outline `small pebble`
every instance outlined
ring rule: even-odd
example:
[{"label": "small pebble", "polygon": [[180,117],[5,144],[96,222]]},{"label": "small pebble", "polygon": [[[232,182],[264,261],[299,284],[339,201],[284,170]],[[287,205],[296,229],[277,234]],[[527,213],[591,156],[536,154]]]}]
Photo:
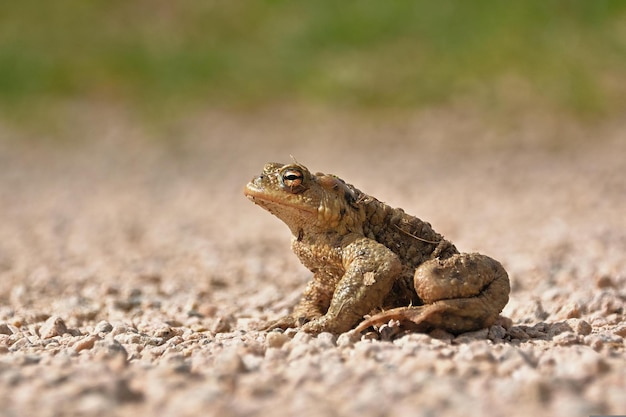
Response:
[{"label": "small pebble", "polygon": [[9,335],[13,334],[7,323],[0,323],[0,334]]},{"label": "small pebble", "polygon": [[567,320],[568,323],[571,327],[577,334],[585,336],[590,334],[592,331],[592,327],[587,321],[579,319],[570,319],[572,320]]},{"label": "small pebble", "polygon": [[113,330],[113,326],[108,322],[104,320],[102,320],[95,326],[94,331],[96,333],[108,333],[112,331]]},{"label": "small pebble", "polygon": [[600,336],[594,335],[589,335],[584,338],[584,343],[589,346],[593,349],[598,352],[601,351],[604,346],[604,342],[602,338]]},{"label": "small pebble", "polygon": [[94,347],[98,353],[103,357],[111,358],[109,357],[121,356],[125,358],[128,356],[126,349],[118,341],[114,340],[99,340],[94,342]]},{"label": "small pebble", "polygon": [[39,330],[39,334],[42,339],[46,339],[51,338],[56,336],[60,336],[68,332],[66,325],[63,319],[57,316],[51,316],[44,323]]},{"label": "small pebble", "polygon": [[525,340],[529,339],[529,335],[526,333],[524,329],[518,326],[512,326],[508,331],[509,336],[513,339]]},{"label": "small pebble", "polygon": [[231,350],[224,350],[216,356],[214,361],[213,368],[215,372],[219,375],[230,375],[240,373],[245,371],[245,366],[243,361],[241,357],[238,353]]},{"label": "small pebble", "polygon": [[487,338],[489,333],[489,329],[485,328],[486,329],[481,329],[477,331],[462,333],[453,340],[458,343],[465,343],[470,342],[476,340],[482,340]]},{"label": "small pebble", "polygon": [[349,331],[338,336],[336,343],[337,347],[344,348],[350,347],[354,345],[354,343],[360,339],[360,335],[358,335],[351,331]]},{"label": "small pebble", "polygon": [[442,340],[450,340],[454,339],[454,335],[444,330],[440,329],[435,329],[429,333],[429,336],[435,339]]},{"label": "small pebble", "polygon": [[164,327],[157,328],[154,332],[154,336],[163,340],[167,340],[176,335],[175,334],[175,333],[171,327],[167,326],[162,326]]},{"label": "small pebble", "polygon": [[507,330],[511,328],[513,323],[512,319],[508,317],[501,315],[500,315],[496,321],[495,324],[500,326]]},{"label": "small pebble", "polygon": [[97,341],[102,339],[96,334],[94,335],[86,336],[74,344],[74,350],[77,352],[88,349],[92,349]]},{"label": "small pebble", "polygon": [[333,333],[324,332],[319,334],[318,334],[314,341],[316,346],[321,348],[326,349],[332,348],[336,346],[336,337]]},{"label": "small pebble", "polygon": [[398,346],[405,347],[413,348],[417,347],[418,348],[425,345],[429,345],[433,343],[433,338],[431,335],[420,333],[408,333],[401,337],[394,340],[394,344]]},{"label": "small pebble", "polygon": [[401,330],[400,326],[394,325],[383,324],[378,330],[378,331],[380,335],[380,339],[386,341],[392,340]]},{"label": "small pebble", "polygon": [[464,344],[459,347],[459,352],[456,358],[470,362],[474,362],[487,361],[491,362],[494,361],[493,348],[491,343],[483,340],[477,340],[470,343]]},{"label": "small pebble", "polygon": [[234,327],[235,319],[233,316],[219,316],[215,321],[212,327],[211,326],[211,330],[214,334],[221,333],[227,333],[231,331]]},{"label": "small pebble", "polygon": [[615,287],[615,283],[614,283],[612,278],[608,275],[600,275],[598,276],[597,276],[595,281],[597,289],[598,288],[611,288]]},{"label": "small pebble", "polygon": [[133,327],[127,325],[123,323],[121,323],[116,325],[111,329],[110,334],[113,338],[119,335],[128,333],[132,332],[133,333],[137,333],[137,330]]},{"label": "small pebble", "polygon": [[295,344],[302,344],[310,342],[312,338],[311,334],[303,331],[299,331],[293,336],[292,343]]},{"label": "small pebble", "polygon": [[558,346],[566,346],[575,344],[579,344],[581,342],[580,337],[573,332],[569,331],[565,331],[554,336],[551,340]]},{"label": "small pebble", "polygon": [[268,348],[280,348],[286,343],[291,340],[288,336],[283,333],[277,332],[269,332],[266,337],[265,341]]},{"label": "small pebble", "polygon": [[505,337],[507,333],[506,329],[500,325],[494,325],[489,328],[489,332],[488,333],[487,338],[493,341],[499,340],[503,340]]}]

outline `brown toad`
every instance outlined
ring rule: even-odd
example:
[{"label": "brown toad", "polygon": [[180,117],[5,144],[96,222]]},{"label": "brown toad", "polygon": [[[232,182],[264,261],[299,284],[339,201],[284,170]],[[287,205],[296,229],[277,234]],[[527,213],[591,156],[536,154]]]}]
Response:
[{"label": "brown toad", "polygon": [[[455,246],[433,230],[429,223],[407,214],[401,209],[391,207],[364,193],[335,176],[319,173],[313,174],[301,164],[267,163],[260,176],[253,178],[243,191],[247,197],[285,222],[293,234],[292,249],[306,267],[314,274],[300,301],[291,314],[267,325],[266,329],[297,327],[312,333],[328,332],[341,333],[349,330],[361,322],[356,331],[394,319],[415,330],[424,331],[439,328],[454,333],[476,330],[492,325],[508,301],[510,288],[507,273],[498,261],[477,253],[459,253]],[[375,315],[362,321],[367,314]]]}]

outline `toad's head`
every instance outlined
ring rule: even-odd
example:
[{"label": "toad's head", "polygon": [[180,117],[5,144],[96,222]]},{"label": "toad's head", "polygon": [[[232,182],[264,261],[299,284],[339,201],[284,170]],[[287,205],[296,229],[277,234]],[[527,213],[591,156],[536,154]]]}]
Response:
[{"label": "toad's head", "polygon": [[244,194],[251,200],[285,222],[296,236],[303,232],[322,232],[335,231],[339,233],[348,233],[360,228],[362,214],[357,203],[359,191],[335,176],[321,173],[312,174],[305,166],[295,163],[285,165],[278,163],[267,163],[259,176],[253,178],[245,187]]}]

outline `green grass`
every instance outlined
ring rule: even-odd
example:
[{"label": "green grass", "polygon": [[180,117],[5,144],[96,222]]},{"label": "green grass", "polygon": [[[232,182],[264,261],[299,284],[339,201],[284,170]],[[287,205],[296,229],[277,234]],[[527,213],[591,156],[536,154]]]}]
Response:
[{"label": "green grass", "polygon": [[162,112],[172,108],[191,109],[200,106],[244,107],[296,102],[363,108],[409,108],[441,104],[460,96],[475,96],[497,105],[521,93],[510,87],[507,79],[554,107],[583,114],[604,114],[624,111],[626,98],[626,2],[619,0],[529,0],[516,2],[492,0],[386,1],[376,0],[316,1],[284,0],[179,0],[64,0],[48,1],[24,0],[4,3],[0,11],[0,111],[7,114],[51,108],[57,103],[75,100],[121,103],[141,110]]}]

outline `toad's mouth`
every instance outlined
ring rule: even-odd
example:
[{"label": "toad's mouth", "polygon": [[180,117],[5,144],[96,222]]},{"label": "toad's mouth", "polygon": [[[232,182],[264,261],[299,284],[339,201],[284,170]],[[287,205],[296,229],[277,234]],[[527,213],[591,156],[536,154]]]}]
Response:
[{"label": "toad's mouth", "polygon": [[244,189],[244,195],[253,202],[265,208],[268,206],[278,206],[296,209],[302,212],[315,213],[318,211],[314,208],[302,202],[302,197],[286,193],[273,192],[269,192],[265,189],[256,185],[254,182],[249,182]]}]

